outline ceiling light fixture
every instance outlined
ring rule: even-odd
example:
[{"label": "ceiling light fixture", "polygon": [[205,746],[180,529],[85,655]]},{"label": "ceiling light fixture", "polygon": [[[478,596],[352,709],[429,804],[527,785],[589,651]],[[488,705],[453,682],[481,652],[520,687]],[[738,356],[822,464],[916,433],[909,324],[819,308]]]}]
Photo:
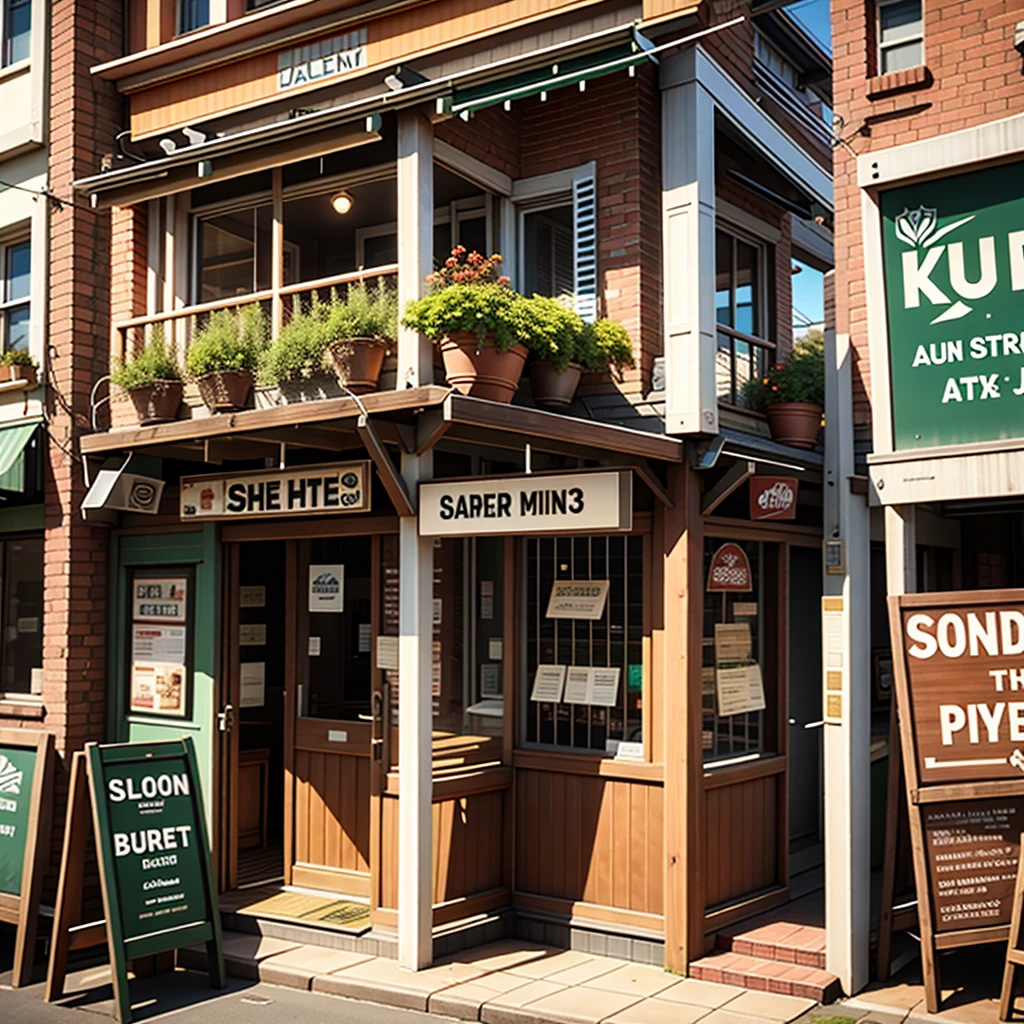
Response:
[{"label": "ceiling light fixture", "polygon": [[353,206],[354,202],[353,196],[347,190],[341,190],[332,196],[330,201],[332,207],[337,214],[342,215],[349,213]]}]

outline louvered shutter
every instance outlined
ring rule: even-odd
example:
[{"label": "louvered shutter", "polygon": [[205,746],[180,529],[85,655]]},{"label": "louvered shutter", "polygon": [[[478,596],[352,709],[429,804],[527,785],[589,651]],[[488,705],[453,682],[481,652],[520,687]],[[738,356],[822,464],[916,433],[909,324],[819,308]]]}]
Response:
[{"label": "louvered shutter", "polygon": [[597,317],[597,266],[596,179],[592,174],[574,179],[573,184],[574,252],[574,289],[576,310],[585,322],[593,322]]}]

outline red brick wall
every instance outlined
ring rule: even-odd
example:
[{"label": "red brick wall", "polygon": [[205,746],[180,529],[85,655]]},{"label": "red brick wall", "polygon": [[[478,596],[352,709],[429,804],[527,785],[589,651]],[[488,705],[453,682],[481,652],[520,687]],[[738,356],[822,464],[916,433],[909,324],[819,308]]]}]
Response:
[{"label": "red brick wall", "polygon": [[508,113],[499,107],[485,109],[475,114],[468,123],[456,118],[436,125],[434,136],[515,179],[520,177],[520,137],[521,127],[518,106]]},{"label": "red brick wall", "polygon": [[110,307],[112,319],[116,321],[144,314],[146,310],[148,261],[147,236],[147,209],[143,204],[130,207],[114,207],[111,212],[110,277]]},{"label": "red brick wall", "polygon": [[[110,233],[110,215],[82,204],[52,211],[50,225],[49,338],[49,465],[45,485],[43,689],[47,728],[54,733],[61,754],[80,749],[86,741],[104,739],[106,687],[106,620],[108,531],[89,528],[81,519],[80,504],[85,491],[77,441],[89,429],[89,394],[94,383],[108,372]],[[110,151],[121,122],[121,103],[112,86],[90,75],[89,67],[122,53],[121,28],[123,9],[119,0],[61,0],[52,6],[49,184],[58,197],[71,197],[73,179],[96,173],[102,153]]]},{"label": "red brick wall", "polygon": [[832,0],[834,67],[834,109],[843,120],[838,132],[848,141],[835,152],[836,250],[836,330],[850,335],[854,353],[854,414],[860,437],[870,436],[870,373],[866,316],[860,190],[856,181],[856,156],[978,125],[1024,112],[1024,79],[1021,74],[1021,56],[1013,47],[1014,25],[1024,17],[1022,0],[927,0],[924,4],[926,70],[875,78],[874,5],[863,0]]}]

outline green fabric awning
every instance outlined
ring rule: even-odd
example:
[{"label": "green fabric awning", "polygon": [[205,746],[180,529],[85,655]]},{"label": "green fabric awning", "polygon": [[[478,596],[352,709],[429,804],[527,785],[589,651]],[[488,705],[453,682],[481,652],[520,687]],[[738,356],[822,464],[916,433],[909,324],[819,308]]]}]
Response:
[{"label": "green fabric awning", "polygon": [[0,428],[0,490],[22,492],[25,488],[25,450],[35,433],[41,421],[37,419],[21,422]]},{"label": "green fabric awning", "polygon": [[451,113],[456,116],[515,100],[522,99],[590,80],[643,63],[651,59],[638,41],[638,35],[630,41],[586,55],[550,64],[521,73],[481,84],[455,90],[451,102]]}]

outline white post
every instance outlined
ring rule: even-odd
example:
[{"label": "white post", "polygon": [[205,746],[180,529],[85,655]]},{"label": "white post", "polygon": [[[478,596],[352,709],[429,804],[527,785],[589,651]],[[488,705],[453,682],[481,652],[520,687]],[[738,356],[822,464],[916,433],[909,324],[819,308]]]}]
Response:
[{"label": "white post", "polygon": [[662,119],[663,275],[664,280],[666,427],[668,433],[718,433],[718,410],[715,375],[717,342],[715,310],[715,100],[698,76],[699,63],[703,58],[697,47],[677,55],[664,58],[661,65]]},{"label": "white post", "polygon": [[886,591],[888,596],[896,596],[917,592],[916,540],[916,505],[893,505],[884,507],[885,550],[886,558]]},{"label": "white post", "polygon": [[[419,537],[417,516],[407,516],[400,519],[399,760],[398,955],[400,966],[417,971],[432,962],[432,739],[433,541]],[[398,290],[400,306],[423,293],[425,278],[432,268],[433,212],[433,128],[417,111],[403,111],[398,114]],[[397,389],[432,383],[433,364],[431,344],[415,332],[399,328]],[[401,471],[409,492],[415,496],[419,483],[432,477],[432,453],[421,456],[403,455]]]},{"label": "white post", "polygon": [[826,968],[839,977],[844,992],[850,996],[865,986],[869,979],[870,840],[870,676],[869,595],[870,532],[867,496],[851,492],[850,479],[854,472],[854,432],[851,387],[851,348],[849,335],[826,331],[826,362],[825,539],[844,542],[844,573],[823,575],[823,698],[826,723],[824,727]]}]

